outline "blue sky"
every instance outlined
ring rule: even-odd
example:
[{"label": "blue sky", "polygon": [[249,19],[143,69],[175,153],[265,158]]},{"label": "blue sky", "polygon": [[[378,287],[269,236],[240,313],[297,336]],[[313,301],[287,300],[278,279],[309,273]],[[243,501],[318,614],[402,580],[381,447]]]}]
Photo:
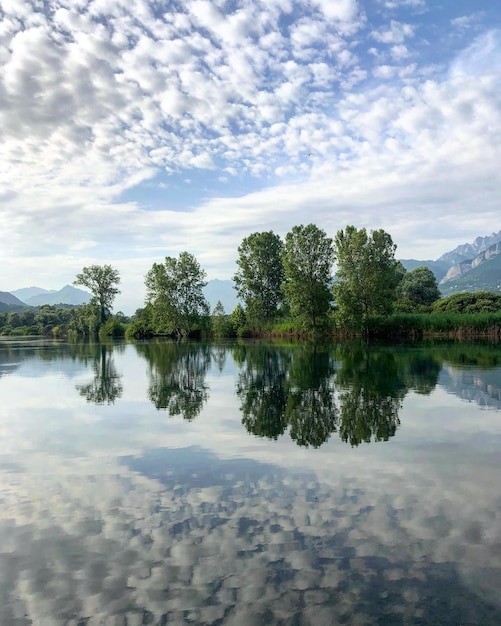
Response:
[{"label": "blue sky", "polygon": [[210,278],[230,278],[234,272],[238,244],[251,232],[271,229],[283,236],[295,224],[314,222],[332,236],[347,225],[388,230],[397,245],[398,258],[432,259],[462,243],[500,229],[501,147],[501,4],[492,1],[362,0],[262,0],[178,0],[174,2],[135,0],[0,0],[0,208],[1,291],[33,285],[59,289],[87,264],[110,263],[120,270],[124,287],[118,307],[140,306],[144,297],[144,275],[154,262],[186,249],[196,255]]}]

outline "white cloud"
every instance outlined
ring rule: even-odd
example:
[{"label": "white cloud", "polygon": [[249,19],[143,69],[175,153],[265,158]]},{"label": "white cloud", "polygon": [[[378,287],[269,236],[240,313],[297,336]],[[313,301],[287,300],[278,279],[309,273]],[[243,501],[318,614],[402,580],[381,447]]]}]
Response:
[{"label": "white cloud", "polygon": [[451,71],[451,76],[469,76],[474,78],[485,75],[497,75],[501,74],[501,30],[491,30],[479,36],[464,50],[460,53],[452,64]]},{"label": "white cloud", "polygon": [[392,9],[397,9],[402,7],[421,8],[426,7],[426,0],[378,0],[385,8]]},{"label": "white cloud", "polygon": [[451,25],[461,30],[465,30],[477,25],[482,18],[484,13],[478,12],[458,17],[451,19]]},{"label": "white cloud", "polygon": [[[262,225],[284,233],[295,223],[314,218],[323,228],[338,229],[357,219],[360,225],[384,224],[406,235],[399,244],[410,257],[419,238],[419,222],[409,221],[409,215],[419,213],[427,229],[434,216],[455,213],[449,240],[472,233],[471,210],[481,204],[487,217],[495,211],[498,176],[500,105],[496,79],[501,65],[500,31],[491,30],[467,45],[450,64],[420,65],[415,23],[393,20],[372,27],[356,2],[316,2],[314,11],[305,4],[237,2],[230,13],[223,2],[187,2],[162,15],[145,0],[130,3],[93,0],[77,4],[56,0],[53,14],[23,4],[24,26],[19,20],[19,3],[4,3],[0,34],[0,111],[2,222],[0,234],[4,289],[35,283],[34,273],[44,257],[53,274],[50,287],[72,281],[69,273],[86,261],[119,263],[141,276],[156,253],[190,249],[203,257],[211,276],[225,277],[232,274],[235,251],[242,237]],[[443,241],[437,232],[437,244],[430,240],[427,258],[443,253]],[[222,188],[221,173],[228,179]]]},{"label": "white cloud", "polygon": [[389,28],[384,27],[372,32],[372,37],[377,41],[386,44],[401,44],[408,38],[412,38],[415,32],[415,28],[413,25],[392,20],[390,23]]}]

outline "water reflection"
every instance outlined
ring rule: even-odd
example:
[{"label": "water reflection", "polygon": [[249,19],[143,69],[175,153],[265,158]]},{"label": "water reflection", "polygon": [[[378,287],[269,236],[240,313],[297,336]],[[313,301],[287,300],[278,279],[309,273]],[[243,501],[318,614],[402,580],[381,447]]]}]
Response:
[{"label": "water reflection", "polygon": [[91,381],[83,384],[77,384],[76,388],[79,392],[81,396],[85,398],[87,402],[97,404],[113,404],[115,400],[121,397],[123,392],[122,379],[116,368],[113,356],[113,346],[103,343],[99,344],[73,344],[74,353],[80,351],[80,358],[85,362],[92,359],[92,367],[94,375]]},{"label": "water reflection", "polygon": [[[407,388],[400,375],[399,364],[391,352],[372,352],[365,346],[355,345],[339,348],[335,351],[335,360],[330,349],[307,345],[289,349],[256,344],[248,346],[243,354],[239,349],[241,369],[237,384],[237,395],[241,400],[242,422],[250,434],[276,439],[288,429],[291,439],[301,446],[319,448],[337,429],[342,440],[356,446],[362,442],[385,441],[394,436],[399,423],[398,412]],[[418,370],[412,368],[415,376]]]},{"label": "water reflection", "polygon": [[199,344],[180,342],[153,342],[149,343],[140,343],[136,345],[137,352],[147,360],[149,377],[148,397],[157,409],[167,410],[170,416],[180,416],[189,421],[197,417],[208,399],[209,395],[209,388],[205,381],[206,375],[211,362],[211,354],[210,347],[206,344]]},{"label": "water reflection", "polygon": [[342,390],[340,394],[340,438],[354,446],[372,441],[386,441],[395,435],[397,428],[400,424],[399,411],[407,391],[397,360],[392,352],[383,350],[373,351],[367,346],[354,346],[339,347],[337,355],[340,359],[340,367],[336,375],[336,383]]},{"label": "water reflection", "polygon": [[242,422],[248,431],[255,435],[276,439],[285,432],[288,424],[285,414],[288,393],[287,374],[291,357],[289,350],[276,348],[267,345],[251,344],[247,346],[237,345],[234,351],[234,359],[241,367],[236,388],[236,394],[241,399]]},{"label": "water reflection", "polygon": [[[400,348],[252,344],[214,345],[154,343],[123,347],[81,345],[0,351],[0,364],[18,368],[0,379],[0,470],[2,479],[0,517],[0,625],[61,624],[95,626],[109,624],[291,625],[384,624],[457,626],[466,623],[489,626],[501,624],[501,535],[500,412],[478,410],[487,397],[494,403],[501,381],[498,356],[462,347],[462,355],[443,346]],[[107,377],[127,390],[116,403],[89,406],[75,392],[73,372],[81,379],[93,372],[91,401],[106,397]],[[352,445],[394,437],[391,446],[339,445],[338,435]],[[157,408],[197,421],[164,420]],[[320,448],[306,453],[295,444]],[[400,418],[407,428],[397,431]],[[263,438],[248,437],[244,429]]]}]

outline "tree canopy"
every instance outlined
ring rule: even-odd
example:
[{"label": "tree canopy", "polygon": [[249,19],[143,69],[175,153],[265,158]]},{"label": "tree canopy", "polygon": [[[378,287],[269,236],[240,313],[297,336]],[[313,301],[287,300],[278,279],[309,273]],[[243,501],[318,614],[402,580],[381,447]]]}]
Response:
[{"label": "tree canopy", "polygon": [[432,311],[439,313],[496,313],[501,311],[501,294],[490,292],[481,291],[470,293],[458,293],[439,300],[433,303]]},{"label": "tree canopy", "polygon": [[115,298],[120,292],[118,286],[120,283],[120,277],[119,272],[110,265],[98,266],[100,265],[93,265],[83,268],[81,273],[77,274],[76,278],[73,284],[87,287],[93,295],[91,303],[95,305],[99,308],[99,315],[101,323],[105,322],[112,310]]},{"label": "tree canopy", "polygon": [[291,315],[297,319],[302,326],[316,331],[325,326],[330,308],[332,298],[331,291],[331,274],[334,257],[334,252],[331,238],[327,237],[326,233],[313,224],[294,226],[286,236],[284,251],[282,257],[284,268],[284,280],[282,289],[290,305]]},{"label": "tree canopy", "polygon": [[335,254],[337,265],[336,281],[333,289],[338,319],[344,327],[357,331],[366,331],[369,315],[387,315],[391,313],[396,299],[396,289],[405,271],[401,264],[395,260],[396,247],[390,235],[381,229],[373,231],[368,235],[365,228],[359,229],[348,225],[345,230],[339,230],[335,238]]},{"label": "tree canopy", "polygon": [[410,271],[405,273],[397,289],[398,300],[397,305],[398,310],[406,312],[415,312],[427,308],[441,296],[434,273],[425,266],[420,266]]},{"label": "tree canopy", "polygon": [[283,281],[284,273],[281,256],[283,248],[283,243],[279,236],[271,231],[253,233],[244,239],[238,249],[239,256],[237,260],[238,270],[234,276],[235,289],[245,305],[247,317],[250,321],[260,324],[271,319],[276,315],[283,298],[281,287]]},{"label": "tree canopy", "polygon": [[181,252],[178,258],[172,257],[166,257],[164,263],[155,263],[146,275],[145,281],[147,292],[146,301],[150,306],[155,332],[175,335],[179,337],[187,337],[197,325],[200,325],[210,312],[210,308],[202,290],[207,284],[205,280],[206,274],[194,256],[187,252]]}]

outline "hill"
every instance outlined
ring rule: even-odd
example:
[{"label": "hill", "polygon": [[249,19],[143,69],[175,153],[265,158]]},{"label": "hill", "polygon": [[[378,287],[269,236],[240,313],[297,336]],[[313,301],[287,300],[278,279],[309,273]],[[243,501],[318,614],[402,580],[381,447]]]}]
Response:
[{"label": "hill", "polygon": [[26,303],[29,298],[42,294],[47,294],[55,292],[55,290],[48,290],[35,286],[23,288],[11,291],[10,293],[18,298],[22,301]]},{"label": "hill", "polygon": [[412,259],[402,260],[400,261],[408,272],[421,265],[428,267],[434,274],[437,279],[442,296],[446,296],[461,292],[489,291],[501,294],[501,230],[484,237],[479,236],[471,243],[466,243],[458,246],[453,250],[445,253],[435,261],[420,261]]},{"label": "hill", "polygon": [[413,259],[400,259],[400,261],[404,267],[407,271],[411,271],[419,267],[424,266],[430,269],[433,273],[439,282],[446,274],[450,266],[444,261],[435,261],[429,260],[421,261]]},{"label": "hill", "polygon": [[46,291],[25,299],[26,304],[33,306],[40,306],[44,304],[54,305],[63,304],[78,305],[87,303],[92,298],[91,294],[83,290],[74,287],[70,285],[68,285],[57,291]]},{"label": "hill", "polygon": [[9,292],[0,291],[0,303],[9,305],[13,305],[24,308],[27,308],[25,303],[16,297],[16,296]]},{"label": "hill", "polygon": [[458,246],[452,251],[444,253],[437,261],[440,262],[445,262],[450,267],[472,259],[481,253],[485,251],[495,244],[501,241],[501,230],[496,233],[486,236],[479,236],[471,243],[466,243]]},{"label": "hill", "polygon": [[501,293],[501,254],[497,254],[472,267],[467,271],[458,276],[448,280],[439,285],[442,295],[447,296],[457,293],[462,292],[491,291],[489,292]]}]

